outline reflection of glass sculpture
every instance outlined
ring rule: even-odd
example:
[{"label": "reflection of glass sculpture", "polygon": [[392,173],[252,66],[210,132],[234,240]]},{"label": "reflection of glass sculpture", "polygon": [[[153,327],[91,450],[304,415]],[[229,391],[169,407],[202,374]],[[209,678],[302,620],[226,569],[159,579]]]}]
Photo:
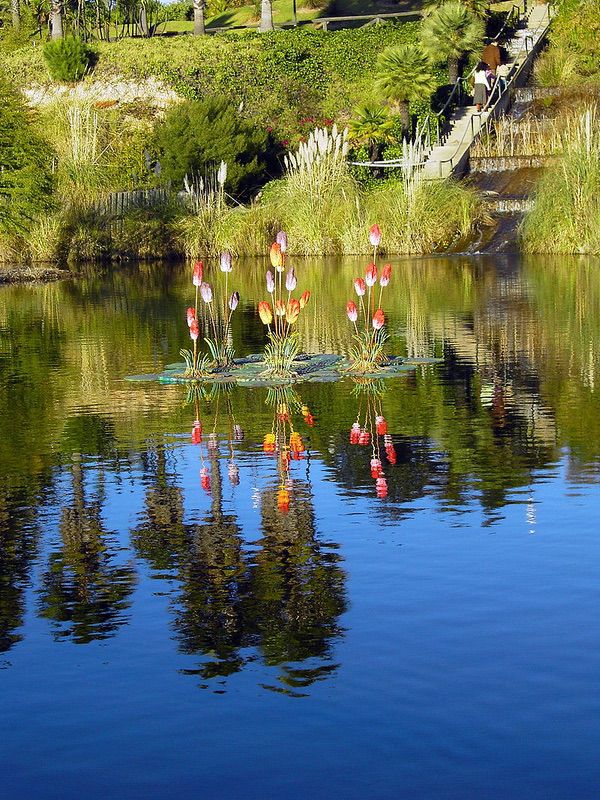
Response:
[{"label": "reflection of glass sculpture", "polygon": [[[209,469],[205,462],[204,449],[205,442],[208,454],[218,454],[219,446],[219,433],[217,429],[221,424],[220,414],[224,405],[226,412],[226,438],[229,458],[228,463],[228,477],[231,485],[239,485],[239,469],[235,460],[234,442],[243,441],[244,435],[242,427],[236,423],[230,396],[231,386],[223,384],[214,384],[209,390],[198,384],[193,384],[188,391],[187,403],[194,404],[195,416],[191,433],[192,444],[198,445],[201,463],[201,486],[206,492],[211,493],[211,479]],[[213,406],[212,423],[208,432],[203,427],[201,409],[202,399]]]},{"label": "reflection of glass sculpture", "polygon": [[[296,696],[313,682],[327,679],[337,668],[332,655],[332,641],[343,632],[337,618],[346,609],[345,576],[336,547],[322,542],[316,534],[312,492],[307,476],[295,480],[291,501],[290,462],[305,459],[306,451],[301,435],[295,428],[296,420],[310,427],[315,421],[299,396],[289,388],[269,391],[267,401],[274,409],[273,427],[266,441],[268,451],[278,459],[277,481],[260,491],[261,534],[258,540],[246,545],[239,520],[223,500],[223,460],[227,459],[229,479],[233,484],[231,472],[234,446],[244,435],[235,418],[231,389],[216,386],[207,392],[197,386],[191,388],[187,397],[194,407],[192,445],[201,449],[203,487],[210,495],[210,507],[198,522],[184,522],[184,497],[175,473],[169,475],[164,448],[157,448],[156,457],[148,462],[150,474],[142,523],[131,535],[137,551],[147,559],[161,578],[166,570],[176,573],[177,583],[171,605],[173,624],[181,652],[190,655],[201,654],[202,662],[182,669],[182,673],[197,676],[204,688],[242,670],[247,664],[261,660],[265,666],[279,668],[263,688]],[[228,454],[223,453],[223,439],[227,442]],[[288,498],[281,494],[282,482]]]},{"label": "reflection of glass sculpture", "polygon": [[388,464],[395,465],[397,460],[395,449],[382,408],[382,397],[385,392],[385,382],[376,380],[367,379],[360,381],[356,379],[354,393],[359,399],[356,419],[350,428],[350,444],[371,448],[371,458],[370,462],[371,476],[375,481],[376,495],[380,498],[386,498],[388,491],[388,486],[383,467],[381,443]]},{"label": "reflection of glass sculpture", "polygon": [[290,474],[290,461],[304,459],[306,450],[301,434],[295,428],[294,417],[301,419],[309,428],[315,424],[314,418],[307,406],[303,405],[300,397],[290,386],[285,387],[275,387],[268,390],[266,403],[274,407],[274,416],[271,431],[264,436],[263,449],[265,453],[272,455],[276,458],[279,477],[277,495],[277,506],[280,511],[285,512],[289,511],[291,495],[293,484]]}]

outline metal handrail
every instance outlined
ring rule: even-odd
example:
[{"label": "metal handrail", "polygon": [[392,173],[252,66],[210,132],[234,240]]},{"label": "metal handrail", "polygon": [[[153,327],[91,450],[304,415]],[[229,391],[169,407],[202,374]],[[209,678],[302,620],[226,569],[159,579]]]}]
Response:
[{"label": "metal handrail", "polygon": [[[435,113],[433,116],[436,120],[437,136],[437,142],[441,143],[439,133],[440,125],[440,121],[450,104],[457,90],[460,98],[464,89],[465,91],[468,80],[474,75],[477,66],[474,66],[467,76],[458,77],[454,86],[446,102],[440,111]],[[490,39],[490,43],[499,41],[510,20],[514,18],[515,10],[517,22],[521,17],[521,10],[519,5],[513,4],[510,10],[507,11],[504,22],[500,30],[496,35]],[[432,115],[430,111],[426,116],[421,126],[421,130],[417,129],[415,138],[423,137],[426,128],[431,136],[431,121]]]}]

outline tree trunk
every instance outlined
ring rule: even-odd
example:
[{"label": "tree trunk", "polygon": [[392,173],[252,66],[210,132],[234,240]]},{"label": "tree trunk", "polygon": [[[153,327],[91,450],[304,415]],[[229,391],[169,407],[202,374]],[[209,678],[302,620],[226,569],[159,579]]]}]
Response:
[{"label": "tree trunk", "polygon": [[138,24],[140,31],[142,36],[147,37],[149,36],[148,22],[147,17],[147,12],[145,2],[140,5]]},{"label": "tree trunk", "polygon": [[205,26],[205,0],[194,0],[193,4],[194,24],[194,29],[193,31],[194,35],[203,35],[206,33]]},{"label": "tree trunk", "polygon": [[398,103],[398,111],[402,127],[403,134],[409,136],[410,132],[410,123],[409,104],[406,100]]},{"label": "tree trunk", "polygon": [[448,59],[448,63],[449,83],[452,85],[456,84],[459,76],[459,59],[455,57],[450,56]]},{"label": "tree trunk", "polygon": [[272,8],[272,0],[261,0],[261,17],[259,31],[262,32],[270,31],[274,30]]},{"label": "tree trunk", "polygon": [[379,160],[379,142],[376,140],[371,140],[369,150],[370,148],[370,162],[374,162]]},{"label": "tree trunk", "polygon": [[11,0],[11,8],[12,24],[14,29],[19,29],[20,25],[20,4],[19,0]]},{"label": "tree trunk", "polygon": [[62,0],[52,0],[51,7],[51,40],[58,40],[63,39]]}]

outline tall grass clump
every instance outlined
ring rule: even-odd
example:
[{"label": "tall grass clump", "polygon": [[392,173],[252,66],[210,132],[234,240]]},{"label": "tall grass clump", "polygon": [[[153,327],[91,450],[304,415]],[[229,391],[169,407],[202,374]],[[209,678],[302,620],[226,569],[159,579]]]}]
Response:
[{"label": "tall grass clump", "polygon": [[348,145],[348,130],[339,131],[335,125],[330,132],[327,128],[316,129],[295,153],[288,154],[285,158],[286,174],[283,179],[270,184],[264,191],[263,203],[268,218],[280,222],[294,244],[295,253],[306,255],[338,252],[341,231],[356,217],[360,207],[360,192],[359,185],[350,173],[347,163]]},{"label": "tall grass clump", "polygon": [[[334,125],[331,130],[318,127],[297,150],[285,155],[285,176],[266,185],[259,199],[248,208],[236,210],[225,223],[226,245],[238,253],[257,254],[264,251],[264,244],[269,243],[279,229],[286,229],[295,255],[334,254],[344,252],[343,241],[345,231],[356,223],[362,212],[361,188],[351,173],[347,163],[348,146],[348,130],[341,131]],[[251,253],[247,252],[249,246],[258,247]]]},{"label": "tall grass clump", "polygon": [[597,106],[590,106],[580,117],[577,129],[563,136],[563,154],[557,163],[548,167],[537,188],[534,207],[525,220],[523,228],[524,249],[529,252],[548,253],[583,253],[600,254],[600,115]]},{"label": "tall grass clump", "polygon": [[452,182],[428,182],[422,180],[419,166],[424,158],[420,147],[404,143],[402,166],[396,173],[396,177],[362,186],[352,174],[346,159],[348,133],[339,131],[334,127],[331,132],[318,129],[300,149],[286,158],[286,176],[267,185],[258,201],[249,208],[229,210],[221,224],[219,245],[246,255],[257,255],[278,229],[287,230],[296,255],[346,254],[370,254],[363,231],[378,222],[385,231],[385,253],[426,253],[447,245],[455,239],[465,237],[483,213],[475,192]]},{"label": "tall grass clump", "polygon": [[558,46],[551,48],[542,54],[536,61],[534,67],[534,78],[536,85],[544,87],[571,86],[578,81],[579,77],[577,69],[577,58],[575,54]]}]

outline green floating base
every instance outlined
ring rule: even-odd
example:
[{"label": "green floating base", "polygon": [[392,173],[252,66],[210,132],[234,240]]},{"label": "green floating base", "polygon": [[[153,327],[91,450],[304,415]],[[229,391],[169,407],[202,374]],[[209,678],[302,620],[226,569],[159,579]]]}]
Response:
[{"label": "green floating base", "polygon": [[192,379],[184,375],[185,366],[184,362],[167,365],[162,373],[129,376],[125,379],[132,381],[156,381],[167,384],[216,383],[225,383],[256,387],[271,387],[303,382],[312,382],[316,383],[336,381],[346,377],[357,379],[379,379],[392,378],[404,372],[414,370],[418,365],[438,363],[443,359],[429,358],[405,359],[398,357],[390,357],[386,365],[371,373],[359,373],[351,370],[349,361],[344,357],[332,354],[318,355],[300,355],[293,361],[293,375],[285,378],[264,375],[265,366],[261,355],[256,354],[244,358],[236,359],[231,367],[208,374],[198,379]]}]

